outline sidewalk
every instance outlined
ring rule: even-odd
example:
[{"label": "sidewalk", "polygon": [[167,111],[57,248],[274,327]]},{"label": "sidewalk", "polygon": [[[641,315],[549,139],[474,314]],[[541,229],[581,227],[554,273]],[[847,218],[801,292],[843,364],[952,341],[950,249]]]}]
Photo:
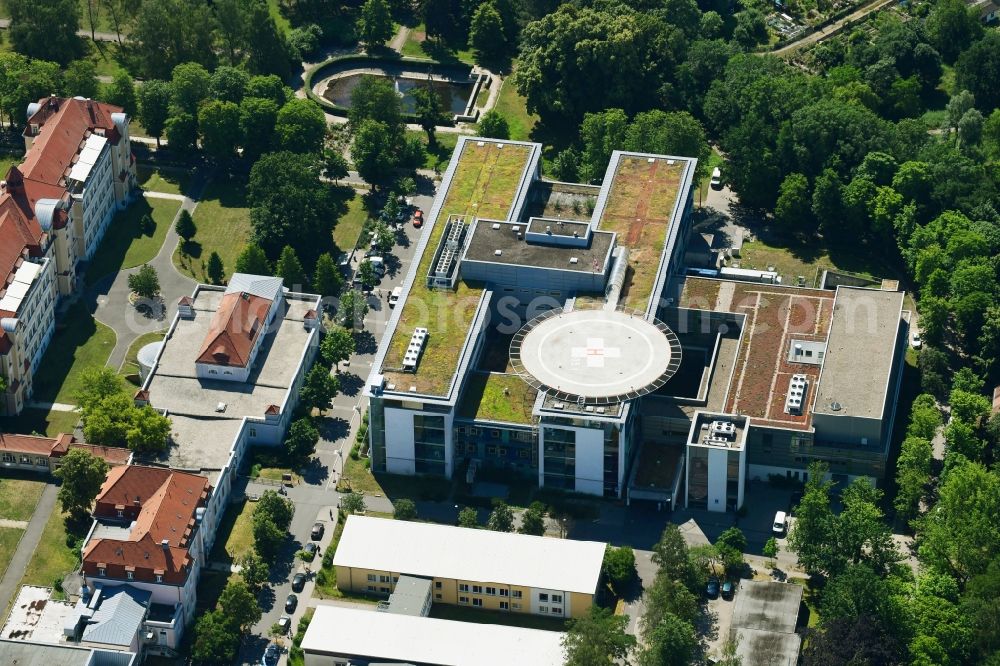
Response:
[{"label": "sidewalk", "polygon": [[0,583],[0,608],[6,609],[11,602],[17,590],[18,584],[23,576],[34,552],[40,541],[45,526],[52,512],[56,506],[58,491],[57,485],[47,483],[31,518],[19,542]]}]

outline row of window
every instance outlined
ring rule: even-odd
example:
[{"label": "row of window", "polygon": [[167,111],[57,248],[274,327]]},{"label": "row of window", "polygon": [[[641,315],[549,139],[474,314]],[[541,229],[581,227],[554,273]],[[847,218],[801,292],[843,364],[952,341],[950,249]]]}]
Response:
[{"label": "row of window", "polygon": [[367,578],[368,582],[374,582],[387,583],[391,581],[394,584],[398,582],[398,576],[391,577],[387,575],[367,574]]},{"label": "row of window", "polygon": [[[521,431],[515,430],[510,432],[511,439],[518,441],[523,441],[528,442],[535,441],[536,437],[529,431]],[[456,429],[457,434],[466,434],[473,435],[486,434],[488,430],[472,426],[467,427],[463,426],[457,426]],[[488,431],[491,438],[498,438],[501,436],[501,431],[497,429],[492,429]]]},{"label": "row of window", "polygon": [[[126,571],[126,580],[134,580],[134,571]],[[155,574],[154,578],[156,583],[163,583],[163,576],[160,574]],[[98,575],[102,577],[106,577],[107,573],[105,568],[98,568]]]},{"label": "row of window", "polygon": [[[522,607],[520,603],[515,602],[512,604],[506,601],[501,601],[499,604],[499,609],[504,611],[513,609],[514,610],[521,610]],[[480,598],[471,598],[471,605],[474,607],[483,607],[483,600]],[[466,605],[470,604],[470,598],[466,596],[459,596],[459,604]],[[440,599],[440,595],[436,595],[436,598]]]},{"label": "row of window", "polygon": [[379,592],[385,594],[390,594],[390,588],[385,586],[377,587],[373,585],[367,585],[367,591],[374,593]]},{"label": "row of window", "polygon": [[5,463],[16,463],[28,465],[33,464],[37,466],[48,466],[48,462],[47,458],[39,457],[32,459],[27,456],[23,455],[20,456],[20,462],[15,454],[8,453],[2,453],[2,461]]},{"label": "row of window", "polygon": [[[515,590],[511,591],[505,588],[498,588],[491,586],[471,585],[471,592],[474,594],[484,594],[484,588],[486,596],[498,596],[505,597],[509,595],[515,598],[522,598],[522,590]],[[470,592],[470,584],[460,583],[458,586],[460,592]],[[436,588],[441,590],[441,582],[436,582]]]}]

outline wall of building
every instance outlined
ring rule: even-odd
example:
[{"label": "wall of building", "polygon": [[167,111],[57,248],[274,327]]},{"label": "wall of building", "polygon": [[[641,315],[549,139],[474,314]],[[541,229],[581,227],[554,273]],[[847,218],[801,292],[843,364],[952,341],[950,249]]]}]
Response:
[{"label": "wall of building", "polygon": [[549,289],[565,293],[578,292],[603,292],[607,275],[603,272],[594,272],[589,265],[586,270],[564,270],[469,260],[468,258],[462,260],[460,267],[462,278],[466,280],[479,281],[511,288],[532,288],[543,284]]},{"label": "wall of building", "polygon": [[827,442],[857,445],[869,445],[878,447],[881,443],[882,431],[882,418],[869,418],[844,414],[827,414],[813,413],[813,422],[817,439]]},{"label": "wall of building", "polygon": [[552,471],[551,466],[549,472],[550,478],[547,484],[545,467],[546,449],[546,430],[572,433],[574,437],[574,471],[572,477],[572,487],[560,486],[566,489],[582,493],[600,496],[604,494],[604,430],[600,428],[587,428],[564,425],[549,425],[543,422],[539,428],[539,459],[538,482],[539,486],[553,486]]},{"label": "wall of building", "polygon": [[724,512],[726,507],[727,470],[728,464],[728,448],[708,448],[708,511]]},{"label": "wall of building", "polygon": [[453,472],[453,413],[430,412],[391,407],[384,408],[386,470],[390,473],[412,475],[419,472],[416,457],[415,417],[443,417],[444,429],[444,476],[450,478]]}]

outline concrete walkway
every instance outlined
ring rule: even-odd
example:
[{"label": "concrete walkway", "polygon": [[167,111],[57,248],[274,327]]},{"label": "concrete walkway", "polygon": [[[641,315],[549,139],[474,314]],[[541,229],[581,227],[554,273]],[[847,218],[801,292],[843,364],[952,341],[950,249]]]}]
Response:
[{"label": "concrete walkway", "polygon": [[158,253],[149,263],[157,272],[161,289],[160,301],[148,304],[150,311],[145,315],[129,302],[128,277],[140,267],[122,270],[101,280],[86,294],[96,302],[94,317],[113,329],[116,335],[116,343],[106,364],[113,368],[120,368],[124,361],[129,347],[136,338],[143,334],[165,329],[173,318],[179,297],[192,293],[196,281],[180,273],[173,264],[172,257],[179,240],[174,227],[182,209],[193,213],[208,178],[206,174],[195,187],[191,196],[157,192],[144,192],[145,197],[176,200],[183,202],[170,225]]},{"label": "concrete walkway", "polygon": [[72,412],[76,410],[76,406],[71,404],[34,401],[31,401],[28,406],[30,407],[47,411]]},{"label": "concrete walkway", "polygon": [[402,49],[408,38],[411,31],[410,27],[403,26],[401,25],[394,36],[387,45],[390,49],[401,53]]},{"label": "concrete walkway", "polygon": [[0,528],[22,529],[26,529],[28,525],[27,521],[14,520],[8,519],[0,519]]},{"label": "concrete walkway", "polygon": [[0,582],[0,608],[7,608],[15,594],[19,583],[36,548],[39,544],[44,527],[56,505],[58,490],[54,484],[47,484],[45,487],[33,514]]}]

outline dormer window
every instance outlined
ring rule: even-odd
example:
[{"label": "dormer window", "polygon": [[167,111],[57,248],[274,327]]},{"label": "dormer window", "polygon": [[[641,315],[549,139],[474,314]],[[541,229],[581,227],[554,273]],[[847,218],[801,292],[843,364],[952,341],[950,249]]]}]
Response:
[{"label": "dormer window", "polygon": [[134,580],[134,572],[132,571],[127,571],[126,574],[127,579],[130,580]]},{"label": "dormer window", "polygon": [[124,517],[124,513],[123,509],[118,509],[117,512],[118,517]]},{"label": "dormer window", "polygon": [[155,581],[158,583],[162,583],[163,581],[163,576],[160,574],[156,574],[155,577]]},{"label": "dormer window", "polygon": [[102,567],[101,567],[99,568],[98,569],[98,574],[103,577],[106,576],[106,568]]}]

